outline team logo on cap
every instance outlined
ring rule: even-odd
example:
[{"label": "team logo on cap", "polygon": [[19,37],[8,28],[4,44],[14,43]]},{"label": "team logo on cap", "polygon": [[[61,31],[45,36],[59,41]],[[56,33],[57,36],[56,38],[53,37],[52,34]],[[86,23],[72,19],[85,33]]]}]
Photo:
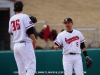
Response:
[{"label": "team logo on cap", "polygon": [[67,19],[64,20],[67,21]]}]

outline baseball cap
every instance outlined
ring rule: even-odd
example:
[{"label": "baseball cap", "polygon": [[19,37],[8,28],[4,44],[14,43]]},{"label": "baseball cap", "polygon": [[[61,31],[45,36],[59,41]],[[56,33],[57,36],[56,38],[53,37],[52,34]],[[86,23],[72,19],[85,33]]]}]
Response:
[{"label": "baseball cap", "polygon": [[74,21],[70,18],[65,18],[63,23],[67,22],[68,21],[72,22]]},{"label": "baseball cap", "polygon": [[16,1],[14,4],[14,8],[22,8],[24,6],[22,2],[20,1]]}]

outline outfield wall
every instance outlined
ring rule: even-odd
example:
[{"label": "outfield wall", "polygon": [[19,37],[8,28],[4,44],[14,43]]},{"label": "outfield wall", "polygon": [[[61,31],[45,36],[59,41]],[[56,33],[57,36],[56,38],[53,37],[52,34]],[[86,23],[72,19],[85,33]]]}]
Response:
[{"label": "outfield wall", "polygon": [[[37,69],[35,70],[37,70],[35,75],[65,75],[63,74],[62,59],[62,50],[57,51],[53,50],[39,50],[35,51],[36,55],[36,59],[37,65],[36,64]],[[14,58],[13,51],[8,51],[4,52],[6,51],[1,51],[0,54],[0,75],[18,75],[17,70],[16,64]],[[90,50],[86,50],[88,51],[88,55],[93,59],[93,65],[91,69],[89,70],[86,69],[85,60],[84,55],[83,57],[83,53],[82,56],[84,71],[84,75],[100,75],[100,49],[88,49]]]}]

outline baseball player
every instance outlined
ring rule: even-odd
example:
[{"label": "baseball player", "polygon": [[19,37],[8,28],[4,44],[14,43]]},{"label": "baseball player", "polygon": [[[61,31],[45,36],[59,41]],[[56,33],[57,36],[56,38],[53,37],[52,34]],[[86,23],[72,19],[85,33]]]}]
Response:
[{"label": "baseball player", "polygon": [[[14,3],[14,9],[15,15],[12,17],[11,18],[9,22],[9,32],[11,35],[12,33],[14,37],[13,42],[15,43],[14,46],[14,55],[18,69],[18,71],[19,75],[34,75],[36,70],[36,60],[34,50],[36,46],[36,41],[35,37],[33,33],[34,32],[33,29],[34,24],[33,24],[28,15],[22,13],[23,7],[24,6],[22,2],[20,1],[18,1]],[[32,42],[33,42],[34,46],[33,48]]]},{"label": "baseball player", "polygon": [[91,57],[90,59],[86,51],[85,42],[84,44],[85,40],[81,32],[77,30],[73,29],[72,25],[73,27],[73,20],[70,18],[65,18],[63,24],[64,22],[64,24],[66,28],[67,29],[63,31],[58,34],[55,41],[54,40],[55,45],[54,43],[54,49],[57,50],[58,50],[61,45],[63,48],[63,64],[64,74],[67,75],[72,75],[73,71],[73,68],[76,74],[77,75],[84,75],[83,70],[82,60],[81,55],[81,48],[86,59],[87,68],[90,68],[92,66],[92,62]]}]

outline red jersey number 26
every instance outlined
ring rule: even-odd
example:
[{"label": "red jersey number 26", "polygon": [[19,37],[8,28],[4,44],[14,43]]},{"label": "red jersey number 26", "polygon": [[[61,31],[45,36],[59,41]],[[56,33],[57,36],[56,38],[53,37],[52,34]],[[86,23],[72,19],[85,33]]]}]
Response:
[{"label": "red jersey number 26", "polygon": [[14,21],[11,21],[11,23],[13,27],[13,31],[20,30],[20,28],[19,19],[18,19]]}]

